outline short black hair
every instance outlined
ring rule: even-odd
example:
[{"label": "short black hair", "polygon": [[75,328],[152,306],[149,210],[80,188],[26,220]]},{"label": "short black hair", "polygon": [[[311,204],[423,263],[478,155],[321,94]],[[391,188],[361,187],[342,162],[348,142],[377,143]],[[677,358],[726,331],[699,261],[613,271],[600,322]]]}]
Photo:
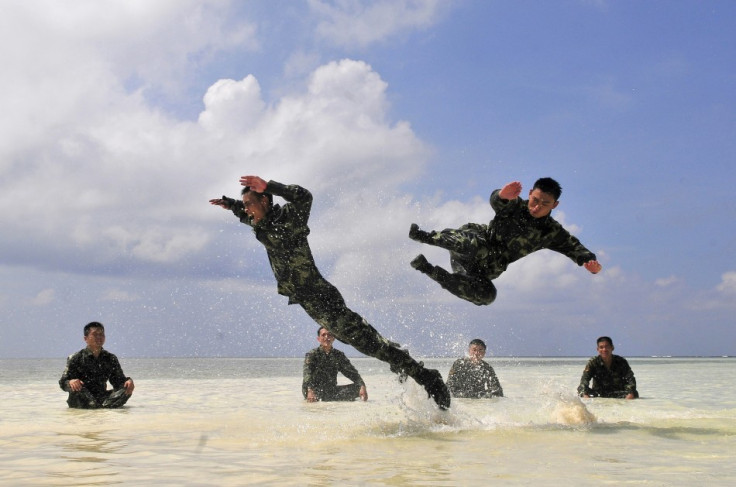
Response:
[{"label": "short black hair", "polygon": [[476,345],[481,347],[485,350],[487,348],[485,342],[482,340],[477,338],[470,341],[469,346]]},{"label": "short black hair", "polygon": [[597,345],[601,342],[607,342],[613,347],[614,345],[611,338],[607,336],[600,336],[596,341],[596,345]]},{"label": "short black hair", "polygon": [[101,323],[97,322],[91,322],[84,326],[84,337],[88,336],[92,328],[99,328],[103,330],[104,332],[104,327]]},{"label": "short black hair", "polygon": [[552,195],[556,202],[560,198],[562,191],[560,184],[555,180],[549,177],[545,177],[537,180],[534,184],[532,190],[538,189],[545,193]]},{"label": "short black hair", "polygon": [[[266,196],[270,205],[274,204],[273,203],[273,196],[272,194],[267,192],[262,192],[264,193],[255,193],[262,196]],[[253,191],[249,186],[245,186],[241,191],[241,196],[252,191]]]}]

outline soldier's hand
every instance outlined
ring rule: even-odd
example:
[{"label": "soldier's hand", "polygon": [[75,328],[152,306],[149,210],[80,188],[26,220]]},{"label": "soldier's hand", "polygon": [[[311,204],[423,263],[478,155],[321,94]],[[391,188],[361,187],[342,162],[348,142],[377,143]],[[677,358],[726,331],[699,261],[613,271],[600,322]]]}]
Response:
[{"label": "soldier's hand", "polygon": [[597,261],[596,260],[592,260],[583,264],[586,270],[587,270],[593,274],[597,274],[602,269],[602,265]]},{"label": "soldier's hand", "polygon": [[516,198],[521,194],[522,189],[522,185],[520,181],[515,181],[506,184],[499,192],[499,198],[506,200],[512,200]]},{"label": "soldier's hand", "polygon": [[267,182],[258,176],[247,175],[241,177],[240,180],[241,185],[249,187],[254,191],[258,193],[262,193],[266,190],[267,186]]},{"label": "soldier's hand", "polygon": [[307,395],[306,400],[309,402],[315,402],[318,400],[314,392],[310,387],[307,391]]},{"label": "soldier's hand", "polygon": [[229,200],[229,198],[225,198],[223,195],[223,198],[211,199],[209,200],[210,204],[222,207],[223,208],[229,210],[231,209],[231,204]]}]

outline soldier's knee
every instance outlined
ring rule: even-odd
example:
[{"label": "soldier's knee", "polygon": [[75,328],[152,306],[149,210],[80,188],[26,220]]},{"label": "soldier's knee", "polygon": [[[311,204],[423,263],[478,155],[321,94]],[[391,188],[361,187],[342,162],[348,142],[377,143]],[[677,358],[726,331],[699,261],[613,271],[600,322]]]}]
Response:
[{"label": "soldier's knee", "polygon": [[474,304],[478,306],[489,305],[495,301],[497,294],[497,292],[494,285],[492,288],[486,289],[479,293],[474,296],[470,301]]}]

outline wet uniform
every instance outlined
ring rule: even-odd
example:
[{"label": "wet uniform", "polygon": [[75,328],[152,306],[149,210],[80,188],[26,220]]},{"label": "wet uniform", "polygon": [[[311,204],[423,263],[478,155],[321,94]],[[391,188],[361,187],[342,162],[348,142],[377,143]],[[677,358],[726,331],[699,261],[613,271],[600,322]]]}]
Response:
[{"label": "wet uniform", "polygon": [[[88,347],[68,357],[66,367],[59,381],[60,388],[70,393],[66,403],[72,408],[92,409],[97,408],[118,408],[125,404],[130,397],[125,392],[123,385],[130,378],[125,376],[118,360],[115,355],[103,349],[96,358]],[[80,379],[84,384],[83,388],[78,392],[71,391],[67,382],[73,379]],[[113,386],[114,390],[107,390],[107,381]]]},{"label": "wet uniform", "polygon": [[480,398],[503,397],[503,390],[492,366],[485,361],[475,362],[466,357],[456,360],[449,371],[447,384],[453,397],[472,398]]},{"label": "wet uniform", "polygon": [[394,343],[381,336],[378,331],[359,315],[347,307],[340,292],[322,276],[315,264],[307,238],[310,232],[308,225],[312,202],[312,194],[303,187],[296,185],[286,185],[273,181],[269,181],[265,192],[285,199],[288,203],[283,206],[275,204],[257,224],[245,213],[242,201],[222,197],[242,223],[251,226],[257,239],[266,249],[271,267],[277,282],[278,292],[289,298],[289,304],[299,304],[313,320],[328,330],[339,340],[352,346],[362,353],[390,364],[393,372],[410,376],[427,389],[429,394],[443,407],[449,407],[449,392],[436,371],[427,369]]},{"label": "wet uniform", "polygon": [[[579,395],[587,395],[593,397],[618,398],[625,398],[628,394],[632,394],[635,398],[639,397],[636,385],[634,374],[625,358],[614,354],[612,357],[612,364],[610,369],[606,368],[602,358],[600,356],[596,356],[590,359],[587,364],[582,375],[580,383],[577,390]],[[588,385],[592,381],[592,385]]]},{"label": "wet uniform", "polygon": [[[302,391],[305,398],[307,397],[307,389],[312,389],[319,400],[324,401],[351,401],[359,397],[360,388],[365,385],[359,373],[343,352],[333,348],[327,354],[320,346],[306,353],[303,369],[303,378]],[[350,380],[353,384],[345,385],[337,385],[337,374],[340,373]]]},{"label": "wet uniform", "polygon": [[491,281],[501,275],[511,263],[541,249],[548,249],[561,253],[580,265],[591,260],[596,260],[596,256],[591,252],[549,215],[542,218],[534,218],[528,211],[528,201],[518,198],[506,201],[500,198],[498,189],[491,194],[490,203],[496,214],[489,225],[470,223],[456,229],[446,229],[441,231],[423,232],[411,237],[418,241],[450,250],[452,273],[439,266],[428,264],[417,267],[451,293],[476,305],[490,305],[496,298],[496,289]]}]

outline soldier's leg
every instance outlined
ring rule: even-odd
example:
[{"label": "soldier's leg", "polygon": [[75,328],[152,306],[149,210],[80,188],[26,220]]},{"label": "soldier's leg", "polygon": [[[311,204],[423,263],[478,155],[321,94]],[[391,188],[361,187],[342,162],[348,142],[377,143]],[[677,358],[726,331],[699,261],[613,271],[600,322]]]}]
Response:
[{"label": "soldier's leg", "polygon": [[88,409],[95,409],[100,407],[100,406],[96,399],[87,388],[83,387],[79,392],[70,392],[67,401],[69,408]]},{"label": "soldier's leg", "polygon": [[343,385],[337,386],[337,388],[331,396],[331,399],[327,399],[325,400],[338,401],[353,401],[359,397],[359,393],[361,386],[357,384],[351,384],[347,385]]},{"label": "soldier's leg", "polygon": [[126,394],[126,390],[123,388],[121,388],[111,392],[103,402],[102,405],[103,408],[119,408],[123,406],[128,400],[131,396]]},{"label": "soldier's leg", "polygon": [[399,374],[405,374],[411,377],[424,388],[440,407],[446,409],[450,404],[450,396],[439,371],[426,369],[423,364],[412,358],[407,351],[400,349],[397,344],[388,340],[379,334],[377,330],[359,315],[347,307],[341,297],[339,301],[333,299],[319,302],[305,302],[301,303],[306,312],[318,323],[328,329],[339,340],[352,346],[357,350],[362,353],[388,363],[392,372]]},{"label": "soldier's leg", "polygon": [[414,240],[423,243],[435,246],[454,252],[473,257],[486,242],[485,233],[481,225],[473,224],[467,224],[458,229],[445,229],[441,231],[433,231],[427,232],[419,229],[416,224],[412,224],[410,228],[409,237]]},{"label": "soldier's leg", "polygon": [[411,263],[412,267],[425,274],[438,283],[442,287],[458,297],[477,305],[489,305],[496,299],[497,291],[491,280],[463,273],[451,273],[441,267],[430,264],[423,255],[419,254]]}]

